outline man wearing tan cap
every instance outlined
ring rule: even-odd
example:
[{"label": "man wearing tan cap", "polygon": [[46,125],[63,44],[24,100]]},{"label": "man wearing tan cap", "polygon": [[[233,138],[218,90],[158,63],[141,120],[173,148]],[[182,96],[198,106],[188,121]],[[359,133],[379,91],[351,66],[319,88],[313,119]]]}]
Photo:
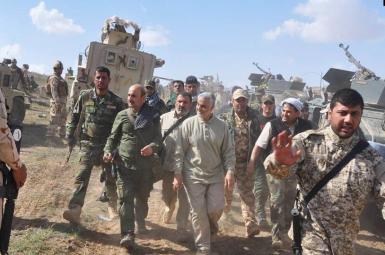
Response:
[{"label": "man wearing tan cap", "polygon": [[[255,201],[257,223],[262,230],[269,229],[269,226],[266,219],[265,206],[267,200],[269,196],[269,190],[267,182],[266,173],[265,169],[263,164],[257,164],[256,168],[254,189]],[[276,118],[275,111],[275,100],[274,96],[270,95],[264,95],[261,99],[261,113],[258,117],[259,122],[261,130],[263,129],[266,123]],[[263,162],[267,155],[268,154],[262,153],[260,162]]]},{"label": "man wearing tan cap", "polygon": [[[248,237],[252,237],[259,234],[260,231],[257,225],[255,217],[255,199],[253,191],[254,185],[254,179],[248,176],[246,170],[249,159],[254,145],[261,131],[258,119],[258,112],[248,106],[248,101],[249,97],[246,91],[242,89],[238,89],[233,92],[232,101],[233,110],[229,113],[222,115],[222,117],[227,123],[234,140],[236,161],[235,168],[235,180],[240,194],[242,213],[246,229],[245,235]],[[226,192],[225,197],[226,203],[224,211],[227,213],[231,210],[232,194],[232,189],[230,192]]]}]

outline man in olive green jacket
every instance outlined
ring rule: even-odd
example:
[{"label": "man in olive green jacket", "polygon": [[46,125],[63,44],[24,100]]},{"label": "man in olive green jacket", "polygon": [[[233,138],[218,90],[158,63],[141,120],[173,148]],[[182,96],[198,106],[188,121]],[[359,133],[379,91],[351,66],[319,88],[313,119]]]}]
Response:
[{"label": "man in olive green jacket", "polygon": [[117,166],[117,183],[121,232],[122,238],[120,244],[129,249],[133,247],[135,236],[135,220],[138,228],[138,233],[142,233],[146,232],[145,219],[148,213],[148,198],[153,185],[152,162],[149,157],[158,152],[161,139],[161,131],[158,111],[145,104],[145,92],[143,86],[137,84],[130,87],[127,100],[129,108],[118,113],[113,125],[111,133],[104,149],[104,161],[111,161],[114,155],[116,150],[119,155],[114,159]]}]

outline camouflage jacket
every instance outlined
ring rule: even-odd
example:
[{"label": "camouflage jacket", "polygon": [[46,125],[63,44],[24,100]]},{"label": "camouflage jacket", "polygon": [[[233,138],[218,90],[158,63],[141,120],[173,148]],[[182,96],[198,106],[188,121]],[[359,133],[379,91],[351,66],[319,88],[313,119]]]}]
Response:
[{"label": "camouflage jacket", "polygon": [[[338,255],[355,254],[354,245],[359,228],[359,217],[366,203],[369,194],[373,193],[383,206],[385,199],[385,161],[373,147],[369,147],[360,153],[343,168],[340,173],[327,183],[308,204],[308,214],[304,215],[305,219],[303,223],[303,247],[308,250],[326,251],[322,254],[333,254]],[[300,200],[309,193],[312,188],[357,144],[360,139],[358,133],[347,139],[340,139],[329,126],[323,129],[306,131],[295,136],[293,140],[293,146],[301,152],[301,157],[294,166],[290,167],[277,164],[272,153],[265,161],[265,167],[273,176],[280,177],[276,170],[296,172],[300,191]]]},{"label": "camouflage jacket", "polygon": [[67,137],[75,137],[75,131],[80,127],[80,141],[87,141],[93,144],[105,144],[106,140],[109,135],[115,118],[118,112],[124,109],[124,104],[121,98],[109,91],[106,96],[100,97],[96,95],[95,89],[90,89],[81,91],[79,98],[73,109],[70,120],[67,124]]},{"label": "camouflage jacket", "polygon": [[67,83],[61,76],[54,74],[55,75],[51,75],[48,79],[48,82],[50,86],[51,90],[52,99],[57,103],[61,103],[66,102],[67,97],[69,93],[68,92],[68,87]]},{"label": "camouflage jacket", "polygon": [[[249,130],[249,136],[248,153],[247,158],[250,159],[250,156],[256,141],[258,138],[261,132],[260,125],[258,117],[259,112],[249,107],[247,107],[247,119]],[[231,112],[220,115],[220,118],[226,122],[229,128],[230,132],[234,139],[235,133],[235,129],[236,125],[235,120],[235,114],[233,109]]]},{"label": "camouflage jacket", "polygon": [[[155,153],[157,153],[162,139],[159,114],[156,110],[144,103],[139,113],[135,113],[129,108],[118,113],[114,122],[110,135],[104,148],[104,153],[111,153],[117,149],[125,167],[133,170],[147,168],[151,167],[151,160],[147,157],[141,156],[141,149],[147,145],[151,145]],[[146,116],[142,120],[143,125],[137,122],[140,117]]]}]

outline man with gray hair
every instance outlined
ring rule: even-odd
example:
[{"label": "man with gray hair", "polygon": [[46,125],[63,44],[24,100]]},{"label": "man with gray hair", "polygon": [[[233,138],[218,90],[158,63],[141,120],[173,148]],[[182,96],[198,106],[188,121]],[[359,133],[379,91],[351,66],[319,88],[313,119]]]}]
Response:
[{"label": "man with gray hair", "polygon": [[234,183],[234,177],[235,157],[233,139],[225,123],[214,116],[213,112],[215,103],[215,98],[212,93],[204,92],[198,96],[196,109],[198,114],[183,122],[179,130],[177,140],[177,147],[175,155],[176,165],[175,169],[174,186],[177,189],[184,185],[191,208],[191,214],[194,233],[195,245],[197,249],[197,254],[210,254],[210,247],[211,235],[215,235],[218,231],[218,221],[222,213],[224,206],[224,189],[231,190]]}]

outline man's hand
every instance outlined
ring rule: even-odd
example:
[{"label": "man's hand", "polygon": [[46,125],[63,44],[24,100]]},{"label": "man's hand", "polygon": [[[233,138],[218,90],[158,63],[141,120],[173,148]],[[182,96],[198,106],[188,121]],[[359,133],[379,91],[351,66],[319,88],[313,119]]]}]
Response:
[{"label": "man's hand", "polygon": [[226,174],[225,179],[225,189],[227,189],[229,191],[233,190],[234,182],[234,176],[233,172],[228,171]]},{"label": "man's hand", "polygon": [[105,153],[103,156],[103,161],[106,162],[111,162],[112,160],[112,154],[110,153]]},{"label": "man's hand", "polygon": [[173,188],[176,191],[180,189],[183,185],[182,175],[177,173],[174,175]]},{"label": "man's hand", "polygon": [[141,149],[141,155],[144,156],[151,156],[153,153],[153,148],[149,145],[147,145]]},{"label": "man's hand", "polygon": [[289,137],[287,130],[282,132],[278,134],[278,136],[273,138],[272,141],[273,151],[276,160],[279,164],[289,166],[294,165],[300,158],[301,154],[299,150],[295,152],[292,151],[292,138],[291,134]]},{"label": "man's hand", "polygon": [[250,177],[254,174],[256,165],[255,166],[255,161],[251,160],[250,160],[247,166],[246,172],[249,177]]},{"label": "man's hand", "polygon": [[62,112],[61,111],[62,106],[61,108],[61,104],[57,103],[54,103],[55,112],[58,113]]},{"label": "man's hand", "polygon": [[12,174],[14,178],[17,188],[18,189],[23,186],[26,180],[27,176],[27,169],[25,165],[23,164],[22,163],[21,167],[16,169],[12,169]]}]

